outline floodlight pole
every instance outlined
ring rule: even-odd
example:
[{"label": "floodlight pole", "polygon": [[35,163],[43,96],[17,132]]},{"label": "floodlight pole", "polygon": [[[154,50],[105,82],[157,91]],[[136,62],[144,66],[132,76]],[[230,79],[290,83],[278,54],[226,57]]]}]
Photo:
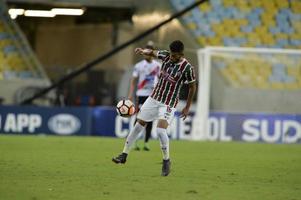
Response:
[{"label": "floodlight pole", "polygon": [[205,2],[209,0],[199,0],[194,3],[181,11],[178,12],[174,14],[169,18],[162,22],[147,30],[139,35],[128,41],[118,46],[110,51],[99,57],[87,63],[81,67],[67,75],[63,77],[62,78],[51,85],[41,90],[31,97],[21,102],[22,105],[27,104],[29,104],[34,100],[40,97],[41,97],[53,89],[57,87],[79,75],[85,71],[91,68],[97,64],[112,56],[114,54],[120,51],[130,45],[134,43],[153,32],[158,29],[162,26],[168,23],[174,19],[179,17],[181,16],[192,9]]}]

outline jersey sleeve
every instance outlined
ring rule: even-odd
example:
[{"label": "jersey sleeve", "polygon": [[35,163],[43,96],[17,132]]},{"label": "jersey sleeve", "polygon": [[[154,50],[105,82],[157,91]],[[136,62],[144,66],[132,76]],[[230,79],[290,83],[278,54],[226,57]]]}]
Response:
[{"label": "jersey sleeve", "polygon": [[194,69],[194,67],[190,65],[189,66],[187,70],[185,70],[185,83],[188,84],[193,82],[196,81]]},{"label": "jersey sleeve", "polygon": [[169,51],[165,50],[159,50],[157,53],[157,58],[163,61],[164,61],[167,56],[169,56],[170,52],[169,54]]},{"label": "jersey sleeve", "polygon": [[139,68],[137,64],[134,66],[134,68],[132,73],[132,77],[133,77],[137,78],[139,75]]}]

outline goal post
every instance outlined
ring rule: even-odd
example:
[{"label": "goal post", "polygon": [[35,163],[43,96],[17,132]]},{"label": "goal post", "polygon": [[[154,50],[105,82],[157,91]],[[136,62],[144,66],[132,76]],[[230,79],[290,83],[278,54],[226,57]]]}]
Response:
[{"label": "goal post", "polygon": [[209,114],[209,110],[210,88],[210,73],[211,69],[210,62],[210,54],[208,53],[209,49],[205,49],[200,49],[197,51],[198,63],[198,75],[199,73],[198,80],[199,83],[198,86],[197,100],[195,116],[193,121],[192,132],[192,139],[195,140],[204,140],[207,133],[207,123]]},{"label": "goal post", "polygon": [[[198,92],[195,113],[193,120],[191,136],[192,140],[206,140],[210,134],[211,128],[209,118],[211,111],[236,112],[241,112],[250,113],[254,112],[279,113],[287,113],[284,108],[277,107],[277,101],[275,100],[276,107],[272,107],[274,100],[270,94],[272,100],[262,101],[254,105],[253,94],[263,94],[269,92],[300,91],[301,87],[301,50],[285,49],[253,48],[229,47],[208,47],[197,50],[198,64]],[[216,101],[216,95],[210,93],[215,90],[221,91],[228,99],[220,99]],[[209,105],[213,102],[218,102],[213,105]],[[289,109],[294,110],[295,109],[291,106]],[[217,85],[216,80],[221,85]],[[215,77],[211,74],[215,73]],[[224,100],[229,102],[223,102]]]}]

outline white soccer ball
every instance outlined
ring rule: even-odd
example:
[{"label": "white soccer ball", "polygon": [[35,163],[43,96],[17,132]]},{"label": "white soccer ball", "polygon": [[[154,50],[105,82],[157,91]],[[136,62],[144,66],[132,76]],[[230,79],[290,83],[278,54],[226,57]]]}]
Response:
[{"label": "white soccer ball", "polygon": [[119,115],[123,117],[129,117],[135,114],[135,107],[132,101],[128,100],[122,100],[117,103],[116,110]]}]

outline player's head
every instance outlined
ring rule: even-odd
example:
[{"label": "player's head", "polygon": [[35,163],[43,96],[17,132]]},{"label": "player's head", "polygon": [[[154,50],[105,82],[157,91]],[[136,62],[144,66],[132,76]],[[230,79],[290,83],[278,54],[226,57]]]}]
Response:
[{"label": "player's head", "polygon": [[[148,41],[145,47],[145,49],[149,49],[154,50],[154,45],[153,41]],[[150,56],[148,56],[144,55],[144,59],[148,61],[149,62],[151,62],[153,58]]]},{"label": "player's head", "polygon": [[154,50],[154,42],[150,40],[149,40],[146,45],[145,48],[148,49]]},{"label": "player's head", "polygon": [[170,55],[170,59],[172,62],[176,62],[181,61],[179,60],[183,57],[184,53],[183,54],[184,50],[184,45],[180,40],[176,40],[172,42],[169,46],[171,54]]}]

